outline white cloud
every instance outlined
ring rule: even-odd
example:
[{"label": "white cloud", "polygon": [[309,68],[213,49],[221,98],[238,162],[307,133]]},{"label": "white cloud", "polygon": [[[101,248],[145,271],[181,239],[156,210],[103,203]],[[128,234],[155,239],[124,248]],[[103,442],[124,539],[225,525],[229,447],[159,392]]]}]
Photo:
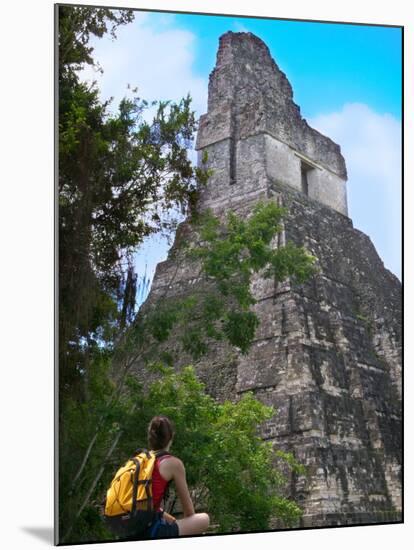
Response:
[{"label": "white cloud", "polygon": [[[93,56],[100,64],[104,71],[103,75],[98,74],[89,67],[82,71],[81,76],[85,79],[96,79],[100,88],[102,100],[114,95],[113,108],[117,106],[122,97],[129,94],[127,84],[138,87],[138,95],[148,100],[161,99],[179,100],[190,92],[193,99],[193,107],[199,116],[206,110],[207,100],[207,80],[203,77],[194,74],[193,67],[196,36],[187,30],[171,27],[175,17],[166,15],[153,20],[146,14],[137,14],[133,23],[118,28],[116,41],[107,37],[92,40],[91,44],[94,48]],[[156,21],[156,28],[153,22]]]},{"label": "white cloud", "polygon": [[359,103],[350,103],[344,105],[341,111],[317,116],[308,121],[312,126],[331,138],[340,145],[347,164],[348,174],[348,197],[349,213],[355,226],[369,235],[386,267],[401,278],[401,122],[389,114],[380,114],[374,111],[367,105]]}]

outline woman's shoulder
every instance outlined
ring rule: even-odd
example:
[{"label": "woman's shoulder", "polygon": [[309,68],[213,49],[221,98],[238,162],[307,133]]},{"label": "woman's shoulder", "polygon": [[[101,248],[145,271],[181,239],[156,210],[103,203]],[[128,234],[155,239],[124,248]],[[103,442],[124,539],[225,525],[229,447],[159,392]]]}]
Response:
[{"label": "woman's shoulder", "polygon": [[159,467],[166,473],[167,471],[172,474],[180,472],[184,469],[184,465],[181,459],[173,455],[163,455],[163,456],[159,458]]},{"label": "woman's shoulder", "polygon": [[181,459],[173,455],[168,453],[169,454],[163,454],[159,457],[158,458],[158,462],[167,463],[172,465],[176,465],[178,466],[183,465]]}]

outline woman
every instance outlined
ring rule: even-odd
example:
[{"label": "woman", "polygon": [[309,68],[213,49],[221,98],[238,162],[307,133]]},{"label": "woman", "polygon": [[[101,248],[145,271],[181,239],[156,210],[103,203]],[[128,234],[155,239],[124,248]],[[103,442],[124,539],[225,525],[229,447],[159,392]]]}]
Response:
[{"label": "woman", "polygon": [[[156,460],[153,472],[152,481],[153,502],[157,515],[156,519],[150,527],[149,532],[150,538],[173,537],[200,534],[205,532],[209,525],[209,516],[205,513],[195,513],[194,508],[187,485],[184,465],[180,459],[169,454],[169,450],[173,441],[174,431],[171,421],[165,416],[156,416],[151,421],[148,428],[148,442],[150,450],[155,451],[160,455]],[[160,507],[167,486],[170,481],[174,481],[177,494],[180,500],[184,518],[177,520],[169,514],[163,511]]]}]

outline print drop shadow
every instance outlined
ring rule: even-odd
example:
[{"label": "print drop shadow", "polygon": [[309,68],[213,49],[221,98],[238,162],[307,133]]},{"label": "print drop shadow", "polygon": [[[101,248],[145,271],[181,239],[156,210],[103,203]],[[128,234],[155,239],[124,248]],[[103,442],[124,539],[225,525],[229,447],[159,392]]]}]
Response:
[{"label": "print drop shadow", "polygon": [[53,527],[21,527],[21,530],[37,538],[53,545],[54,541],[53,534],[54,534]]}]

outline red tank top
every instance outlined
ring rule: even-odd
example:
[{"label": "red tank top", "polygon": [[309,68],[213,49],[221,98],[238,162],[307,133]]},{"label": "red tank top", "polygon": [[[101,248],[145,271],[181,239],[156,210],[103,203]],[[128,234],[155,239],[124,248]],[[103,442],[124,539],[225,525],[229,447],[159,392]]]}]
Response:
[{"label": "red tank top", "polygon": [[162,500],[164,496],[165,491],[168,484],[168,481],[163,478],[159,470],[159,464],[162,460],[171,456],[172,455],[164,455],[156,459],[153,472],[152,479],[152,488],[153,502],[154,510],[158,511]]}]

